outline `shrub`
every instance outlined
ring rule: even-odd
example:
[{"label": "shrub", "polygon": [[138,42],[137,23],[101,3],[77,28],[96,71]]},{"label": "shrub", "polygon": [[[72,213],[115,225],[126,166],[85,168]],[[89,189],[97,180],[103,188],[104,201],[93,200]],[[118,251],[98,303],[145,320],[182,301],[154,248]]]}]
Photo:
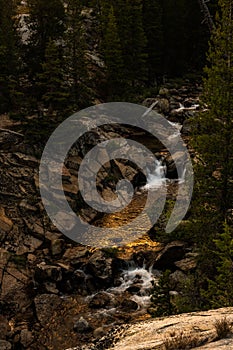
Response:
[{"label": "shrub", "polygon": [[190,334],[186,334],[182,331],[178,333],[170,333],[170,336],[165,339],[164,344],[166,350],[182,350],[191,349],[195,347],[199,346],[203,344],[203,339],[197,337],[197,336]]},{"label": "shrub", "polygon": [[214,325],[217,335],[218,339],[222,339],[228,337],[232,332],[232,322],[231,322],[225,317],[219,320],[215,320],[217,321],[214,323]]}]

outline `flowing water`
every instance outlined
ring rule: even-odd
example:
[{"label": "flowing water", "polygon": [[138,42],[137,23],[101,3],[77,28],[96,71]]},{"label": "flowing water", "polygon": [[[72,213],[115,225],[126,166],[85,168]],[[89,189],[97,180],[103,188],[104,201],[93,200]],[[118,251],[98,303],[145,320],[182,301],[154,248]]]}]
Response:
[{"label": "flowing water", "polygon": [[138,290],[130,299],[134,301],[138,304],[138,310],[146,310],[150,303],[150,296],[154,285],[158,280],[160,274],[158,270],[153,270],[152,266],[148,269],[146,269],[146,266],[140,267],[135,264],[132,260],[128,265],[129,266],[127,269],[123,270],[120,278],[121,282],[119,286],[108,289],[108,292],[114,295],[122,294],[131,288],[137,286]]}]

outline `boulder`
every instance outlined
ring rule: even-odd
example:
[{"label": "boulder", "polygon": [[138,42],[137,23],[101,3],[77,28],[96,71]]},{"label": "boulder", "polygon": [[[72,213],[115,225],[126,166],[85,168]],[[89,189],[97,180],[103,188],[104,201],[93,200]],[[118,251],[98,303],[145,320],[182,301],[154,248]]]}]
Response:
[{"label": "boulder", "polygon": [[58,282],[62,280],[62,269],[60,266],[48,265],[42,262],[36,266],[35,273],[35,279],[36,281],[41,283],[42,282],[49,281]]},{"label": "boulder", "polygon": [[80,319],[74,323],[74,328],[73,326],[74,331],[79,332],[77,333],[81,333],[90,332],[92,329],[92,327],[91,327],[86,319],[82,317],[80,317]]},{"label": "boulder", "polygon": [[181,270],[182,271],[187,272],[193,270],[197,267],[197,259],[194,257],[188,257],[176,262],[175,261],[175,266]]},{"label": "boulder", "polygon": [[[120,337],[117,335],[112,341],[111,350],[132,350],[167,349],[173,349],[177,350],[187,348],[219,350],[233,350],[233,338],[231,333],[228,338],[216,341],[217,336],[215,326],[216,321],[220,321],[226,317],[230,324],[232,321],[232,308],[222,308],[222,309],[188,313],[166,317],[146,320],[132,324],[121,332]],[[187,339],[183,347],[178,340]],[[190,342],[195,339],[195,346]]]},{"label": "boulder", "polygon": [[161,87],[159,91],[159,95],[162,96],[168,96],[169,94],[169,89],[165,88],[166,87]]},{"label": "boulder", "polygon": [[138,309],[138,304],[133,300],[129,299],[125,299],[121,304],[121,309],[122,309],[126,312],[134,311]]},{"label": "boulder", "polygon": [[102,308],[106,307],[110,305],[112,300],[111,296],[108,293],[104,292],[98,292],[100,293],[95,294],[91,299],[89,303],[89,307],[94,308]]},{"label": "boulder", "polygon": [[6,340],[9,335],[10,335],[11,329],[8,321],[4,316],[0,315],[0,329],[1,333],[0,336],[2,340]]},{"label": "boulder", "polygon": [[185,153],[181,151],[177,151],[173,156],[169,155],[165,158],[165,161],[167,169],[166,173],[166,177],[170,179],[177,179],[178,177],[177,169],[176,166],[176,162],[182,171],[183,170],[185,169],[186,158],[186,154]]},{"label": "boulder", "polygon": [[94,278],[101,282],[106,286],[110,284],[113,278],[112,269],[113,259],[108,257],[106,257],[105,253],[99,250],[98,250],[91,256],[88,262],[87,266],[87,270],[92,274]]},{"label": "boulder", "polygon": [[12,348],[12,346],[10,342],[4,340],[0,340],[0,350],[11,350]]},{"label": "boulder", "polygon": [[187,119],[186,119],[183,124],[181,131],[181,134],[186,135],[190,135],[192,127],[192,123],[191,120]]},{"label": "boulder", "polygon": [[175,271],[169,275],[170,287],[171,288],[175,290],[178,289],[182,288],[183,284],[184,286],[185,279],[186,281],[188,277],[181,271],[177,270]]},{"label": "boulder", "polygon": [[167,245],[157,256],[153,266],[155,269],[164,270],[168,269],[172,271],[176,270],[175,263],[176,261],[180,260],[184,257],[185,253],[185,243],[176,241],[177,242],[172,242]]},{"label": "boulder", "polygon": [[23,329],[20,334],[20,343],[24,346],[22,347],[27,348],[32,344],[33,340],[33,336],[32,332],[27,329]]},{"label": "boulder", "polygon": [[99,327],[95,329],[93,333],[93,335],[95,338],[99,338],[103,337],[106,333],[106,329],[105,331],[103,327]]},{"label": "boulder", "polygon": [[64,248],[64,243],[65,243],[63,239],[56,239],[51,241],[51,251],[53,256],[60,255],[62,252]]},{"label": "boulder", "polygon": [[65,252],[63,256],[63,259],[68,260],[71,265],[75,267],[81,263],[79,262],[85,259],[90,255],[89,250],[87,247],[82,246],[78,246],[76,247],[68,248]]},{"label": "boulder", "polygon": [[156,110],[159,112],[157,113],[161,113],[165,115],[167,115],[168,114],[170,109],[169,100],[166,98],[162,98],[158,100],[158,104],[156,106]]}]

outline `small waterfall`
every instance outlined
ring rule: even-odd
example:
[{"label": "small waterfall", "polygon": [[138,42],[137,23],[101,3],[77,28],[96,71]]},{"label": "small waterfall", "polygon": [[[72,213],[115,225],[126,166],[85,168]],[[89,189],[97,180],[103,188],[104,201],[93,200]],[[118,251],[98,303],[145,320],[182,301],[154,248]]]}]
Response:
[{"label": "small waterfall", "polygon": [[152,269],[152,266],[147,270],[145,266],[141,267],[136,266],[132,261],[128,268],[128,269],[122,271],[121,278],[121,283],[119,286],[110,288],[108,290],[109,293],[117,295],[122,294],[127,291],[134,291],[134,292],[130,299],[134,301],[138,304],[138,309],[146,309],[150,304],[150,297],[153,287],[154,283],[158,281],[160,275],[158,271]]},{"label": "small waterfall", "polygon": [[[167,168],[162,159],[161,160],[157,159],[156,158],[153,168],[149,169],[148,170],[149,175],[148,176],[148,181],[146,185],[141,188],[143,190],[155,189],[160,187],[167,183],[171,183],[173,181],[177,182],[181,184],[185,181],[186,167],[184,167],[181,177],[182,178],[171,180],[166,178],[166,172]],[[169,139],[174,139],[180,137],[180,133],[182,126],[181,124],[172,122],[169,121],[169,124],[174,128],[174,132],[170,137],[169,135]],[[183,108],[182,106],[179,108]]]},{"label": "small waterfall", "polygon": [[166,183],[166,176],[165,178],[166,170],[166,165],[163,164],[161,160],[156,159],[155,162],[154,169],[150,169],[150,174],[149,172],[148,180],[147,184],[142,188],[145,190],[147,190],[152,188],[156,188],[160,187]]}]

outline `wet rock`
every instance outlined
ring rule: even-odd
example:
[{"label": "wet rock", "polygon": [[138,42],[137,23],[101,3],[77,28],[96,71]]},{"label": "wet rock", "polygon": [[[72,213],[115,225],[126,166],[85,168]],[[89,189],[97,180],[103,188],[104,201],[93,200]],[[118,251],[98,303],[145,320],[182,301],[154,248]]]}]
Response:
[{"label": "wet rock", "polygon": [[0,340],[0,350],[11,350],[12,348],[12,346],[10,342],[4,340]]},{"label": "wet rock", "polygon": [[141,172],[138,172],[133,178],[132,183],[134,188],[139,188],[145,186],[147,182],[146,176]]},{"label": "wet rock", "polygon": [[191,120],[188,119],[184,121],[181,131],[181,134],[186,135],[190,135],[192,128],[192,124]]},{"label": "wet rock", "polygon": [[136,284],[132,285],[126,289],[126,291],[132,294],[135,294],[139,292],[141,288],[141,285],[134,285]]},{"label": "wet rock", "polygon": [[185,253],[185,243],[181,242],[172,242],[166,246],[157,256],[153,267],[156,269],[163,269],[161,270],[169,269],[174,271],[176,269],[175,266],[175,262],[182,259],[184,257]]},{"label": "wet rock", "polygon": [[125,311],[126,312],[134,311],[138,309],[138,304],[134,301],[130,299],[125,299],[121,304],[121,309]]},{"label": "wet rock", "polygon": [[41,294],[34,299],[34,301],[37,317],[41,324],[44,326],[48,323],[50,319],[53,315],[56,310],[60,309],[63,302],[61,298],[59,296],[52,294]]},{"label": "wet rock", "polygon": [[112,301],[112,299],[110,295],[104,292],[100,292],[98,293],[92,297],[89,303],[89,307],[94,308],[102,308],[106,307],[110,305]]},{"label": "wet rock", "polygon": [[79,332],[77,333],[81,333],[90,332],[92,329],[92,327],[91,327],[86,319],[82,317],[80,317],[80,319],[74,323],[74,328],[73,326],[74,331]]},{"label": "wet rock", "polygon": [[172,179],[176,179],[178,178],[178,174],[176,166],[176,162],[182,173],[185,168],[186,159],[186,155],[185,153],[181,151],[177,151],[173,156],[169,155],[165,158],[165,162],[167,167],[166,176],[167,178]]}]

